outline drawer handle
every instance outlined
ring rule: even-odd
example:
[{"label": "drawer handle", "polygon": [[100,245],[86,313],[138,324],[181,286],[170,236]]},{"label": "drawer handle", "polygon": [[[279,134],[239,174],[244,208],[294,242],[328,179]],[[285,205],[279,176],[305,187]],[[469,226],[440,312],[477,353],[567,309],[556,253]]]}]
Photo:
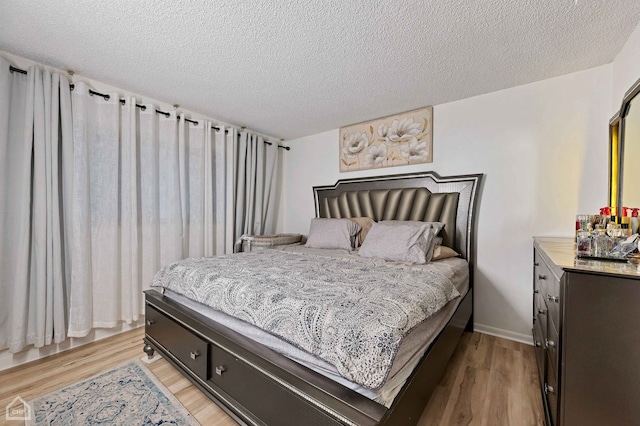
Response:
[{"label": "drawer handle", "polygon": [[537,289],[535,289],[534,292],[534,294],[539,294],[539,290]]},{"label": "drawer handle", "polygon": [[541,347],[541,342],[540,342],[536,340],[535,342],[534,340],[534,343],[535,347]]},{"label": "drawer handle", "polygon": [[553,296],[549,294],[547,294],[547,300],[551,302],[555,302],[557,303],[559,302],[559,298],[555,296]]},{"label": "drawer handle", "polygon": [[546,312],[542,309],[538,309],[538,311],[537,311],[539,315],[543,314]]},{"label": "drawer handle", "polygon": [[552,348],[556,346],[554,341],[550,340],[546,340],[546,347],[548,348]]},{"label": "drawer handle", "polygon": [[544,389],[545,394],[553,394],[555,393],[555,389],[551,386],[550,386],[546,383],[545,382]]},{"label": "drawer handle", "polygon": [[547,279],[546,275],[538,274],[538,279],[541,280],[545,280]]},{"label": "drawer handle", "polygon": [[535,267],[539,266],[539,263],[538,262],[534,262],[534,266],[537,266]]},{"label": "drawer handle", "polygon": [[155,323],[155,320],[151,319],[148,319],[146,322],[147,326],[150,326]]},{"label": "drawer handle", "polygon": [[215,370],[216,374],[220,376],[222,375],[222,373],[226,371],[226,367],[223,365],[221,365],[215,368]]},{"label": "drawer handle", "polygon": [[196,360],[196,358],[200,355],[199,352],[195,351],[191,351],[193,352],[190,352],[190,357],[192,360]]}]

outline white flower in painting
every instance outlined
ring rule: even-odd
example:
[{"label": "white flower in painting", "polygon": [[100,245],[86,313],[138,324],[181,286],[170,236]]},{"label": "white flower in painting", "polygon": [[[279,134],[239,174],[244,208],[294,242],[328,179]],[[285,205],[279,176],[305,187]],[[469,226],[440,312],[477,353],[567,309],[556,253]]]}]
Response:
[{"label": "white flower in painting", "polygon": [[380,125],[378,128],[377,132],[380,137],[385,138],[387,137],[388,132],[389,128],[387,124],[383,122]]},{"label": "white flower in painting", "polygon": [[423,131],[421,123],[415,123],[413,118],[409,117],[406,117],[401,120],[394,120],[391,126],[388,130],[386,138],[386,142],[393,146],[394,145],[417,141],[417,136]]},{"label": "white flower in painting", "polygon": [[401,148],[401,155],[409,162],[415,161],[416,162],[421,161],[425,161],[429,154],[426,140],[420,144],[418,141],[414,141],[407,145],[406,145]]},{"label": "white flower in painting", "polygon": [[371,146],[365,156],[364,166],[371,168],[374,167],[381,166],[386,159],[387,153],[387,148],[385,144],[381,144],[377,146]]},{"label": "white flower in painting", "polygon": [[343,138],[344,139],[342,152],[348,156],[353,156],[357,155],[361,152],[368,147],[369,141],[368,137],[366,133],[357,132],[352,134],[345,134]]}]

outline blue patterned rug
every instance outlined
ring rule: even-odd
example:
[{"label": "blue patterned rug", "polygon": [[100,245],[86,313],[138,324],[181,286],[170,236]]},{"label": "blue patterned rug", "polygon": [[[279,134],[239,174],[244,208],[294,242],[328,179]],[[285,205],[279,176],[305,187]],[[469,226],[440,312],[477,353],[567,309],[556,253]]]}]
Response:
[{"label": "blue patterned rug", "polygon": [[190,426],[199,424],[161,382],[143,365],[137,360],[115,369],[33,400],[30,403],[33,415],[30,425],[115,425],[132,426],[137,425]]}]

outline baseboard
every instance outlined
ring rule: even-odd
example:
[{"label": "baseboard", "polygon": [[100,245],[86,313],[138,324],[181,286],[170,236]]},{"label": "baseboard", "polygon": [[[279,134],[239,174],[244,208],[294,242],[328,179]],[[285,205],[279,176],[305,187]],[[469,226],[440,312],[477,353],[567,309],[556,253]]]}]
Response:
[{"label": "baseboard", "polygon": [[522,343],[533,346],[533,338],[531,334],[524,334],[498,328],[486,325],[476,323],[474,326],[474,331],[481,333],[490,335]]},{"label": "baseboard", "polygon": [[102,329],[94,328],[87,336],[80,338],[68,338],[64,341],[58,344],[53,344],[39,348],[35,348],[31,346],[21,352],[15,353],[9,353],[8,349],[0,350],[0,372],[7,369],[40,359],[97,341],[144,326],[144,320],[141,319],[130,324],[123,323],[111,329]]}]

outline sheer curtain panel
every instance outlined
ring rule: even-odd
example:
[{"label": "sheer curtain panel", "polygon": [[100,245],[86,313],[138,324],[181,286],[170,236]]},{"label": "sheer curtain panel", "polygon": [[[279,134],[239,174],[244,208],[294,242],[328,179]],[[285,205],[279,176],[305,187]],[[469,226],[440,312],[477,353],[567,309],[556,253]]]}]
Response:
[{"label": "sheer curtain panel", "polygon": [[204,120],[198,120],[197,124],[187,121],[181,114],[179,124],[180,170],[181,198],[184,238],[183,243],[184,257],[198,257],[219,255],[232,251],[233,231],[232,223],[233,215],[228,216],[226,205],[233,204],[232,191],[230,187],[232,183],[227,168],[232,172],[236,168],[232,168],[233,143],[234,131],[230,137],[222,126],[215,130],[213,124]]},{"label": "sheer curtain panel", "polygon": [[34,67],[29,68],[27,74],[11,73],[7,62],[0,57],[0,276],[0,348],[8,347],[10,352],[18,352],[31,343],[36,347],[64,341],[66,333],[66,282],[68,275],[64,234],[69,220],[60,214],[70,198],[72,182],[68,181],[69,171],[73,166],[70,155],[72,142],[70,87],[66,77]]},{"label": "sheer curtain panel", "polygon": [[114,327],[120,319],[121,260],[126,256],[131,256],[130,250],[119,245],[119,219],[122,196],[119,185],[121,165],[120,114],[119,96],[113,92],[108,100],[90,94],[88,85],[78,82],[72,94],[73,105],[74,172],[73,179],[74,192],[72,212],[73,226],[71,253],[72,278],[70,286],[70,312],[69,337],[83,337],[94,327]]}]

